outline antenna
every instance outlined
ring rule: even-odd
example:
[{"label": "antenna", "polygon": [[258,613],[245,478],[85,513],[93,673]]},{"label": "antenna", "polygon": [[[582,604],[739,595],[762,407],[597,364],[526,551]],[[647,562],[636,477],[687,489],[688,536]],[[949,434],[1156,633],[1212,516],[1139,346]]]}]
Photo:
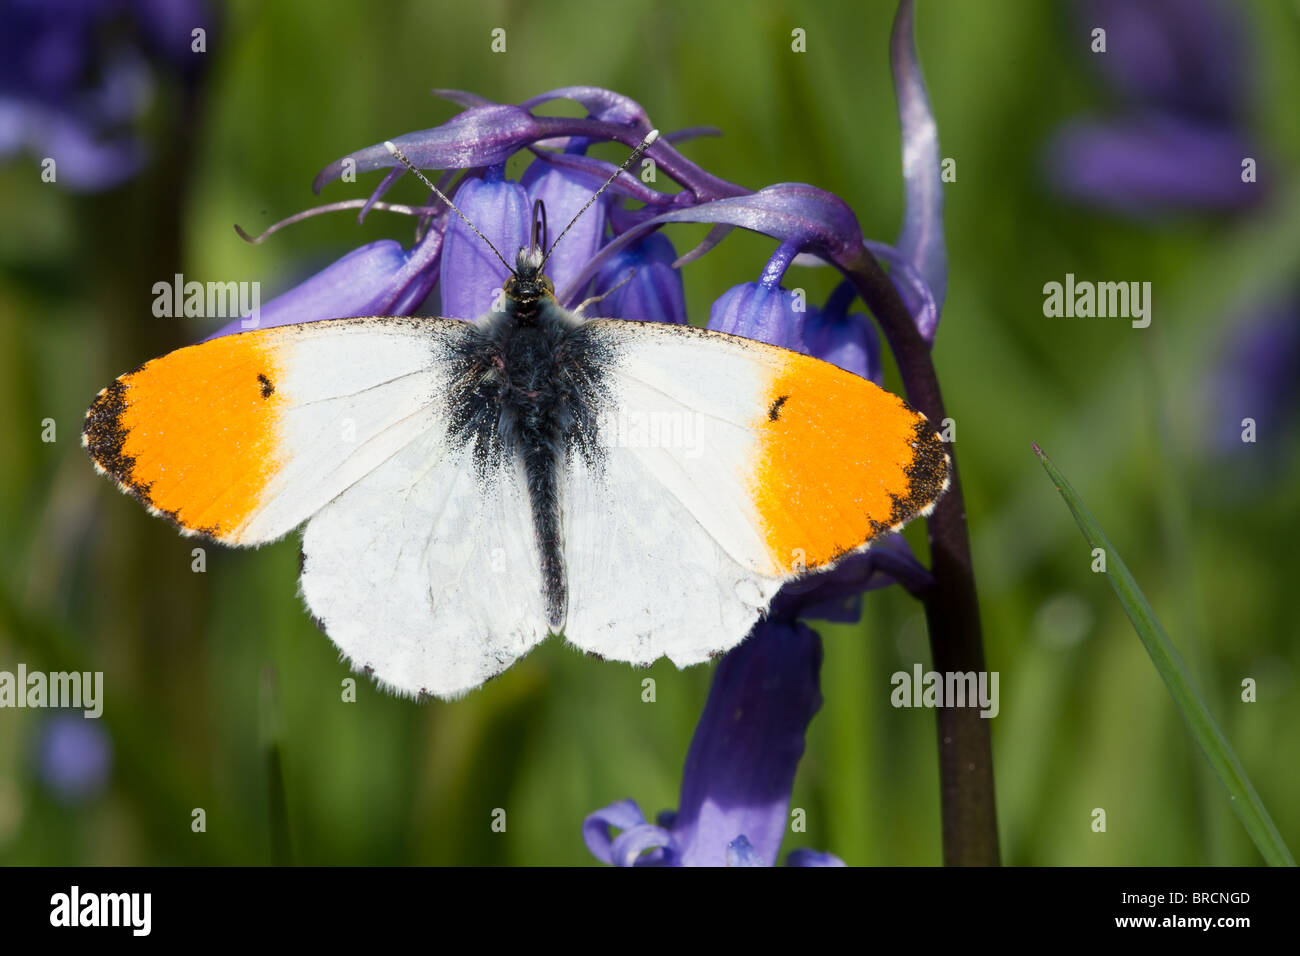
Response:
[{"label": "antenna", "polygon": [[503,264],[511,275],[517,275],[514,270],[490,241],[456,206],[453,202],[434,185],[406,156],[392,141],[385,141],[384,145],[391,154],[411,172],[429,189],[458,215],[475,234],[485,242]]},{"label": "antenna", "polygon": [[[539,274],[558,243],[601,194],[649,148],[659,138],[659,130],[652,129],[621,165],[589,199],[547,249],[538,267]],[[517,273],[485,235],[457,208],[455,204],[426,177],[392,141],[385,141],[384,145],[390,153],[465,222],[470,229],[489,246],[510,273],[517,277]],[[539,201],[534,208],[531,241],[531,248],[540,248],[540,244],[545,241],[546,224],[544,208]]]},{"label": "antenna", "polygon": [[658,129],[651,129],[642,141],[632,152],[623,163],[609,178],[588,200],[550,246],[538,267],[539,273],[543,269],[547,260],[558,243],[567,233],[578,219],[613,182],[618,176],[629,168],[659,137]]}]

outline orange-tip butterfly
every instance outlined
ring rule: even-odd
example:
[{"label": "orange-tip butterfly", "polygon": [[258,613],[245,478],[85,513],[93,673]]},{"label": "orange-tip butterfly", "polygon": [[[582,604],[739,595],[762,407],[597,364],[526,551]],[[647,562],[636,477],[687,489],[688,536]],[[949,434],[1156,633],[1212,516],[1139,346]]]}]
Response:
[{"label": "orange-tip butterfly", "polygon": [[[599,657],[645,665],[665,655],[679,666],[700,663],[742,641],[783,583],[867,547],[873,539],[930,510],[949,484],[949,463],[942,441],[919,412],[869,381],[805,354],[726,334],[670,324],[587,317],[558,305],[536,235],[519,253],[504,290],[504,308],[475,322],[423,317],[370,317],[314,321],[225,335],[153,359],[101,391],[87,412],[82,439],[99,471],[187,533],[239,547],[271,543],[303,524],[301,590],[308,608],[351,665],[401,693],[455,698],[498,674],[551,633]],[[623,168],[654,141],[652,131]],[[420,176],[395,146],[394,156]]]}]

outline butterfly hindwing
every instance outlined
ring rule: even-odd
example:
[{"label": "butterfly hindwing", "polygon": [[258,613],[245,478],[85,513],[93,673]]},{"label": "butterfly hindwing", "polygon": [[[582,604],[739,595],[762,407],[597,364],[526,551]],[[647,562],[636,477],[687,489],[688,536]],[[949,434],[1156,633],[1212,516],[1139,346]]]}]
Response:
[{"label": "butterfly hindwing", "polygon": [[418,437],[328,504],[308,522],[303,535],[302,593],[323,629],[357,669],[372,674],[389,687],[410,695],[459,696],[505,669],[549,634],[539,569],[539,555],[523,468],[514,458],[479,464],[467,448],[453,444],[440,426]]}]

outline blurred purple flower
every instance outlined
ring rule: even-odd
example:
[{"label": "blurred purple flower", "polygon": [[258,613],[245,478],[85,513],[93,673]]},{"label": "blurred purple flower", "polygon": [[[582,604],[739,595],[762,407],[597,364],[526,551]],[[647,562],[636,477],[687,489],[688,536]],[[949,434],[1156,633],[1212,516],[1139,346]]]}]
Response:
[{"label": "blurred purple flower", "polygon": [[1104,122],[1074,119],[1057,133],[1048,152],[1048,164],[1058,185],[1073,198],[1116,213],[1142,216],[1193,209],[1230,212],[1252,206],[1261,196],[1259,184],[1242,182],[1242,159],[1252,155],[1253,147],[1236,129],[1163,114],[1145,114]]},{"label": "blurred purple flower", "polygon": [[61,803],[72,804],[84,803],[102,792],[111,773],[113,752],[111,740],[98,719],[89,719],[78,713],[57,713],[43,720],[37,731],[36,755],[38,776]]},{"label": "blurred purple flower", "polygon": [[[1220,456],[1241,458],[1244,451],[1258,449],[1263,453],[1258,456],[1261,471],[1276,474],[1275,462],[1286,447],[1285,437],[1293,435],[1300,407],[1300,289],[1243,311],[1228,331],[1217,367],[1207,379],[1207,401],[1214,427],[1208,431],[1212,452]],[[1254,421],[1254,444],[1243,441],[1244,419]]]},{"label": "blurred purple flower", "polygon": [[1073,0],[1073,20],[1080,34],[1087,37],[1094,28],[1106,29],[1106,53],[1093,56],[1093,62],[1118,96],[1135,106],[1222,123],[1240,122],[1250,90],[1245,66],[1247,52],[1242,23],[1232,1],[1223,0]]},{"label": "blurred purple flower", "polygon": [[[1105,29],[1106,51],[1090,56],[1119,98],[1122,113],[1106,120],[1075,119],[1062,126],[1043,153],[1049,179],[1057,190],[1073,200],[1141,218],[1188,211],[1228,213],[1248,209],[1265,198],[1265,185],[1257,145],[1243,125],[1249,93],[1244,64],[1249,63],[1237,10],[1218,0],[1075,0],[1074,37],[1086,40],[1094,29]],[[1255,181],[1243,182],[1243,161],[1256,160]]]},{"label": "blurred purple flower", "polygon": [[142,167],[146,154],[134,128],[152,101],[156,70],[163,69],[191,81],[199,72],[207,56],[191,53],[191,29],[213,26],[207,3],[193,0],[1,0],[0,11],[0,135],[0,161],[24,151],[39,158],[55,159],[58,181],[77,191],[97,191],[118,186]]}]

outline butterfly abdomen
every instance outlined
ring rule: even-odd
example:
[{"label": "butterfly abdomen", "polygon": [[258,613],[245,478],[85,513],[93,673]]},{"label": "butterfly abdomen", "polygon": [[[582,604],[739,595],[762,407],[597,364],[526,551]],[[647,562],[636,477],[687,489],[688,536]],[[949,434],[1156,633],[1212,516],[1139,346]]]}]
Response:
[{"label": "butterfly abdomen", "polygon": [[567,590],[561,527],[560,474],[570,455],[579,454],[593,462],[598,452],[598,410],[605,388],[601,385],[609,347],[585,333],[580,322],[556,305],[545,305],[522,322],[509,301],[506,313],[492,316],[471,327],[456,354],[450,403],[450,437],[468,445],[481,476],[493,472],[502,461],[518,460],[524,468],[539,557],[543,593],[552,630],[562,630],[567,610]]}]

